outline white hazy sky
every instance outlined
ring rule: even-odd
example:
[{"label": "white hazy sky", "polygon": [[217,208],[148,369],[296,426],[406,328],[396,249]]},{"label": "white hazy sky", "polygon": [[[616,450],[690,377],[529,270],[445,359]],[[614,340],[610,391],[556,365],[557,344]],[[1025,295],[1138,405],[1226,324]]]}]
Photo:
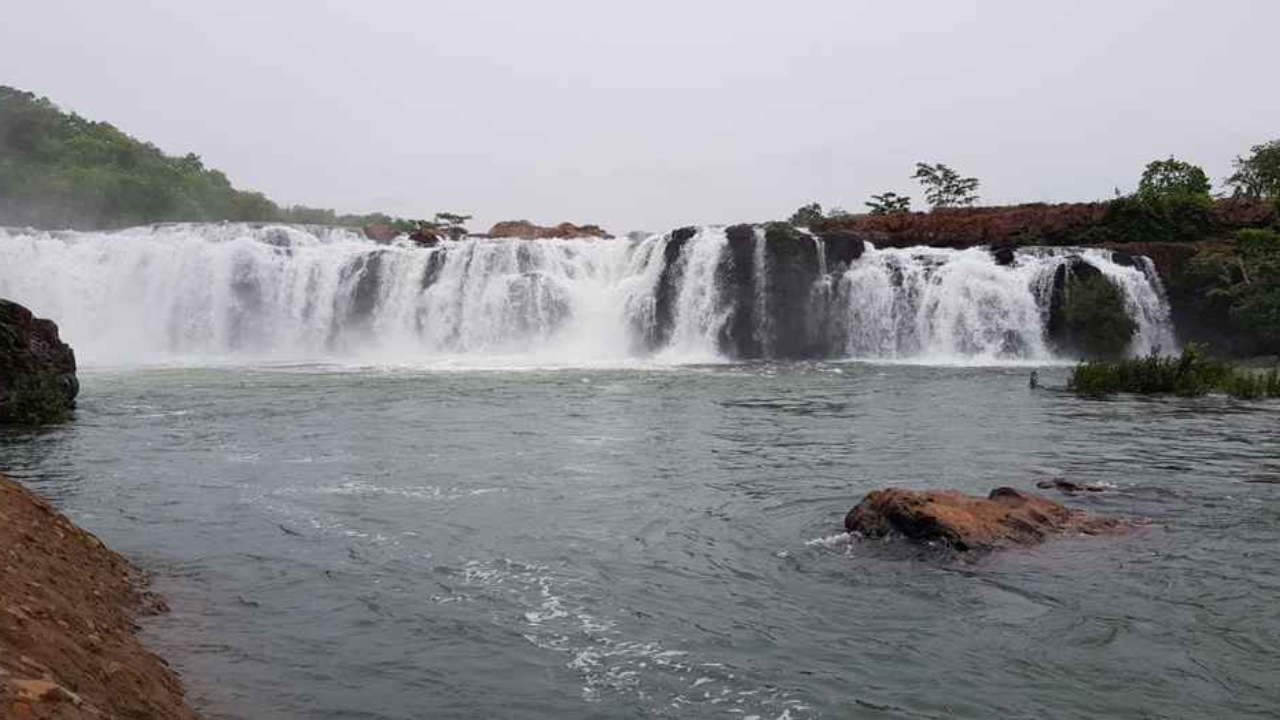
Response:
[{"label": "white hazy sky", "polygon": [[425,217],[440,209],[475,213],[477,229],[501,218],[601,223],[616,231],[778,218],[810,199],[857,210],[872,191],[915,191],[909,176],[916,160],[941,161],[981,178],[984,202],[1099,199],[1133,186],[1145,162],[1172,154],[1203,165],[1216,182],[1228,173],[1231,157],[1280,134],[1280,0],[1058,0],[818,1],[577,0],[509,1],[150,0],[6,0],[0,30],[0,83],[31,90],[89,118],[105,120],[172,153],[196,152],[240,187],[262,190],[276,201]]}]

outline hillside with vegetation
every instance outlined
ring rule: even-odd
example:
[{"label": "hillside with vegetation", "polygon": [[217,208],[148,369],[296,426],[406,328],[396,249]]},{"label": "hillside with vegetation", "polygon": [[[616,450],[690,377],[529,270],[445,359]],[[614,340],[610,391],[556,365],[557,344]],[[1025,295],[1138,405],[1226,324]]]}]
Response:
[{"label": "hillside with vegetation", "polygon": [[154,145],[134,138],[109,123],[92,121],[60,109],[48,99],[10,87],[0,86],[0,225],[85,229],[114,228],[161,222],[272,221],[359,226],[376,223],[411,231],[417,223],[379,213],[367,215],[341,215],[333,210],[300,206],[281,207],[259,192],[236,189],[223,172],[207,167],[195,153],[178,156],[166,154]]}]

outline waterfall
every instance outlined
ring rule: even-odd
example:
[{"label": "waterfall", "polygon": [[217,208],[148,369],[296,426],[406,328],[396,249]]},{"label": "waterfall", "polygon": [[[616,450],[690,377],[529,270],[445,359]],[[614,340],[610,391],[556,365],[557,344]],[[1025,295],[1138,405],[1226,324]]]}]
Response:
[{"label": "waterfall", "polygon": [[669,358],[691,360],[712,360],[716,359],[717,337],[728,316],[728,306],[723,300],[723,286],[716,278],[728,240],[722,228],[704,227],[699,229],[678,261],[681,265],[679,290],[675,307],[674,322],[668,354]]},{"label": "waterfall", "polygon": [[1055,258],[1022,255],[1013,267],[1000,267],[985,249],[954,250],[913,248],[868,251],[838,280],[835,292],[839,306],[834,310],[836,321],[847,332],[845,352],[852,357],[937,359],[974,358],[990,360],[1004,358],[1051,359],[1044,337],[1044,300],[1037,297],[1036,286],[1046,278],[1051,280],[1058,263]]},{"label": "waterfall", "polygon": [[[447,361],[466,365],[489,360],[526,364],[615,364],[643,360],[682,363],[758,357],[817,357],[960,362],[1054,359],[1045,331],[1054,274],[1072,253],[1066,250],[1022,250],[1011,266],[999,266],[987,250],[868,249],[854,261],[829,264],[822,239],[803,234],[800,245],[776,245],[759,229],[735,233],[714,226],[622,240],[500,240],[472,238],[424,249],[405,240],[382,246],[344,229],[233,224],[178,224],[105,232],[49,232],[0,228],[0,294],[55,320],[84,365],[184,361],[351,361],[387,364]],[[1123,291],[1128,311],[1139,329],[1131,351],[1175,350],[1167,301],[1149,261],[1119,262],[1109,251],[1089,249],[1074,253],[1099,269]]]},{"label": "waterfall", "polygon": [[1156,351],[1171,352],[1176,351],[1176,345],[1169,305],[1162,282],[1152,261],[1146,257],[1135,257],[1136,267],[1120,264],[1115,261],[1115,252],[1090,249],[1081,253],[1086,260],[1100,269],[1109,279],[1123,290],[1129,315],[1138,324],[1138,331],[1131,353],[1141,355]]}]

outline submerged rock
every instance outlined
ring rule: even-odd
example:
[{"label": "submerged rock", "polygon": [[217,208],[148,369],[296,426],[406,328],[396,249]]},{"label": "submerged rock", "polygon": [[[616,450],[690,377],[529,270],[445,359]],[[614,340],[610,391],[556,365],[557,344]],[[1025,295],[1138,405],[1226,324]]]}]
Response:
[{"label": "submerged rock", "polygon": [[1074,494],[1082,492],[1105,492],[1108,488],[1103,485],[1095,483],[1088,483],[1082,484],[1073,482],[1060,478],[1055,478],[1038,481],[1036,487],[1042,489],[1056,489],[1066,494]]},{"label": "submerged rock", "polygon": [[845,529],[873,539],[896,534],[917,542],[942,544],[958,551],[985,550],[1037,544],[1055,535],[1076,534],[1093,534],[1118,531],[1123,525],[1115,519],[1091,517],[1047,499],[1002,486],[993,490],[987,498],[974,497],[955,491],[917,491],[895,488],[873,491],[848,513],[845,520]]},{"label": "submerged rock", "polygon": [[79,389],[74,351],[59,338],[57,326],[51,320],[35,318],[27,308],[11,301],[0,299],[0,423],[40,424],[64,419],[74,406]]}]

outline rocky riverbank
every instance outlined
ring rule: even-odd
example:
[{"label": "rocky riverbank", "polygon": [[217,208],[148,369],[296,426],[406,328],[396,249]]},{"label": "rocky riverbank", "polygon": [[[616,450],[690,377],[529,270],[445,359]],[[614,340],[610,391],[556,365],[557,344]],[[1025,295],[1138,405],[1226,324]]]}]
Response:
[{"label": "rocky riverbank", "polygon": [[146,649],[137,637],[139,617],[165,611],[163,600],[145,590],[145,577],[137,568],[58,512],[50,504],[11,480],[0,477],[0,714],[5,718],[168,718],[193,719],[199,716],[185,703],[183,686],[177,674],[160,658]]}]

